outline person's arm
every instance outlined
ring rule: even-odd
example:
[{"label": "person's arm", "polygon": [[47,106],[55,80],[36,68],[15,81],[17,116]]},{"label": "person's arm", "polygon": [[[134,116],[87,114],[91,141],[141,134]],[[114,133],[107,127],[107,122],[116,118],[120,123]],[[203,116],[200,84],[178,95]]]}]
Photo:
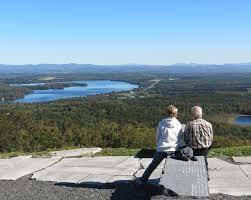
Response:
[{"label": "person's arm", "polygon": [[185,126],[186,125],[182,124],[180,130],[179,135],[178,133],[177,149],[181,148],[181,147],[185,146],[184,138],[184,134]]},{"label": "person's arm", "polygon": [[211,123],[210,126],[210,136],[211,144],[209,148],[210,151],[213,141],[213,128]]},{"label": "person's arm", "polygon": [[161,135],[161,123],[159,123],[157,129],[156,140],[156,144],[157,146]]},{"label": "person's arm", "polygon": [[185,145],[188,145],[189,141],[189,137],[188,133],[189,135],[188,124],[186,124],[185,129],[183,134],[183,138]]}]

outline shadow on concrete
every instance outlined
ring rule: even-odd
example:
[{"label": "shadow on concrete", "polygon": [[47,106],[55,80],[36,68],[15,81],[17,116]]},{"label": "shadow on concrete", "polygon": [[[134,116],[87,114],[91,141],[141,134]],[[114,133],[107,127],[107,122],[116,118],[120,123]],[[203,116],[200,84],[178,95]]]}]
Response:
[{"label": "shadow on concrete", "polygon": [[163,186],[151,184],[146,184],[139,187],[138,185],[136,188],[135,184],[131,183],[120,183],[118,184],[117,184],[114,192],[112,193],[111,200],[127,200],[131,199],[134,200],[149,200],[154,196],[158,195],[162,195],[164,190]]},{"label": "shadow on concrete", "polygon": [[171,196],[175,196],[177,195],[170,190],[166,189],[161,185],[159,185],[148,183],[140,186],[136,186],[133,181],[120,180],[112,183],[108,183],[92,182],[84,182],[76,184],[74,183],[68,183],[64,182],[56,183],[54,184],[58,186],[71,187],[75,187],[79,188],[84,187],[84,188],[105,189],[114,189],[111,196],[110,200],[144,200],[149,200],[154,196],[160,195]]},{"label": "shadow on concrete", "polygon": [[[148,200],[153,199],[151,198],[155,196],[164,195],[169,197],[173,197],[177,196],[177,194],[169,189],[165,189],[163,185],[159,185],[160,180],[159,178],[157,179],[150,179],[148,183],[140,186],[135,185],[134,181],[123,180],[119,180],[111,183],[91,182],[72,183],[64,182],[59,182],[54,184],[58,186],[71,187],[83,188],[104,189],[111,189],[115,191],[113,191],[110,199],[113,200]],[[156,149],[142,149],[134,156],[137,158],[153,158],[154,155],[156,151]]]},{"label": "shadow on concrete", "polygon": [[134,156],[137,158],[153,158],[154,155],[156,151],[156,149],[142,149]]}]

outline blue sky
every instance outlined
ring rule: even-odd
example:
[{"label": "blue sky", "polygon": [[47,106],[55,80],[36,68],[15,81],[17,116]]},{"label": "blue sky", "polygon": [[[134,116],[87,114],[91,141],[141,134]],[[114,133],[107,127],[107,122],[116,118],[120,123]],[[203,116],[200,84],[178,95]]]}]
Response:
[{"label": "blue sky", "polygon": [[205,63],[226,63],[247,62],[251,61],[251,0],[246,0],[0,0],[0,63],[9,64],[66,63],[118,64],[134,63],[145,64],[167,64],[188,62]]}]

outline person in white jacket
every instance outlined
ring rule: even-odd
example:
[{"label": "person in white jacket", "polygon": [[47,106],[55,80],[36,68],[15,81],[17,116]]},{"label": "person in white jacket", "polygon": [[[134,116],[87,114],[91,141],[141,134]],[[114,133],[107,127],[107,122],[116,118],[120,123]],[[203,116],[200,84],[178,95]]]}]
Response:
[{"label": "person in white jacket", "polygon": [[161,162],[161,161],[172,153],[176,151],[179,147],[183,145],[182,134],[182,127],[181,123],[177,120],[178,109],[174,106],[170,104],[167,108],[167,118],[161,120],[158,125],[157,131],[157,135],[156,140],[157,148],[156,152],[152,161],[148,167],[145,171],[141,178],[136,181],[137,185],[138,184],[146,183],[152,173],[157,167]]}]

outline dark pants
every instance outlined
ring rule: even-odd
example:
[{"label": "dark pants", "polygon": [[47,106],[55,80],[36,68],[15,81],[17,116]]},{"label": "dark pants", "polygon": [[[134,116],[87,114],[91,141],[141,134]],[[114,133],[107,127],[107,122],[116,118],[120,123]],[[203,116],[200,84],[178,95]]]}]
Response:
[{"label": "dark pants", "polygon": [[207,158],[209,151],[209,149],[207,148],[203,148],[199,149],[193,149],[193,152],[194,156],[204,156],[206,165],[207,172],[208,170],[208,163]]},{"label": "dark pants", "polygon": [[156,152],[152,161],[145,171],[144,174],[143,174],[141,179],[142,183],[146,183],[152,173],[162,161],[164,159],[169,155],[172,153],[167,152],[169,153],[163,152]]},{"label": "dark pants", "polygon": [[207,157],[209,152],[209,148],[203,148],[199,149],[193,149],[193,152],[194,156],[204,156],[205,160],[206,167],[208,178],[209,180],[208,168],[208,164]]}]

